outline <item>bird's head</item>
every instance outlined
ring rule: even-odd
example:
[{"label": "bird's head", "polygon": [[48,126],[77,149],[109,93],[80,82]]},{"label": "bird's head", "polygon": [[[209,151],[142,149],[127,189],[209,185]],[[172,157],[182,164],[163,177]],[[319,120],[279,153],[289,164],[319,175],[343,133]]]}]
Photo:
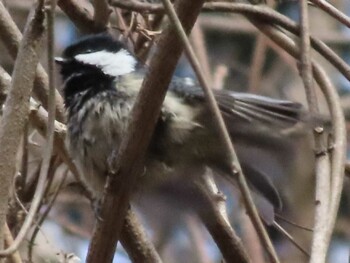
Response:
[{"label": "bird's head", "polygon": [[64,51],[62,57],[56,57],[54,61],[61,66],[61,74],[65,80],[74,74],[85,73],[102,74],[108,77],[112,77],[112,78],[130,73],[134,71],[138,63],[136,59],[127,49],[123,44],[104,32],[103,34],[94,35],[88,36],[69,46]]}]

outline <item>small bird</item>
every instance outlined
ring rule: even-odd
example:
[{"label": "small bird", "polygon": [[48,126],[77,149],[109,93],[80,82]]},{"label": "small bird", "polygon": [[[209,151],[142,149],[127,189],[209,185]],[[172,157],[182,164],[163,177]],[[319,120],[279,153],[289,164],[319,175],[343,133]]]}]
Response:
[{"label": "small bird", "polygon": [[[108,160],[114,150],[118,148],[128,126],[129,116],[147,70],[146,66],[139,62],[125,46],[106,33],[86,37],[66,48],[62,57],[57,57],[55,61],[59,64],[63,82],[63,94],[68,116],[67,127],[67,144],[71,155],[78,165],[86,184],[99,198],[102,194],[108,170]],[[229,161],[218,138],[216,128],[212,118],[201,87],[193,79],[173,77],[168,89],[145,160],[145,173],[142,179],[147,181],[162,180],[172,176],[203,172],[206,168],[210,168],[215,174],[221,175],[234,182]],[[305,125],[308,121],[307,115],[301,104],[285,100],[272,99],[267,97],[224,90],[215,90],[214,94],[233,142],[236,146],[241,164],[249,185],[255,193],[278,210],[282,206],[279,194],[268,175],[269,171],[265,171],[259,166],[258,155],[263,156],[267,162],[273,159],[283,167],[292,154],[291,144],[293,137],[305,132]]]}]

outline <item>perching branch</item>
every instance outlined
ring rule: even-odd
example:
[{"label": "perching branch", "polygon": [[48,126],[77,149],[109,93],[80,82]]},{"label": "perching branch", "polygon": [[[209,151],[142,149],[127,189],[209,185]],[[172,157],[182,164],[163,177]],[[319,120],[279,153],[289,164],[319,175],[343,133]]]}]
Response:
[{"label": "perching branch", "polygon": [[[143,160],[157,120],[168,86],[170,82],[178,60],[181,54],[183,47],[180,40],[176,36],[174,28],[170,23],[164,31],[158,43],[158,47],[150,62],[149,73],[145,78],[143,84],[132,111],[129,127],[120,146],[118,154],[114,155],[112,159],[109,179],[107,183],[107,192],[104,199],[101,211],[103,222],[98,222],[93,238],[90,245],[87,262],[111,262],[114,254],[116,243],[120,236],[120,233],[129,204],[131,193],[143,168]],[[177,11],[188,33],[191,29],[200,11],[203,1],[199,0],[191,1],[181,0],[177,2]],[[167,49],[172,46],[172,53]]]}]

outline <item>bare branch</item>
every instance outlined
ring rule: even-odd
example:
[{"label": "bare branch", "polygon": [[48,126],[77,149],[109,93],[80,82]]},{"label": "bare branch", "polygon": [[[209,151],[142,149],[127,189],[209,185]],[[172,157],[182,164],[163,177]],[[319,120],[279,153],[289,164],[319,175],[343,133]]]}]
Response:
[{"label": "bare branch", "polygon": [[204,92],[216,125],[219,129],[219,134],[221,142],[225,148],[232,171],[231,178],[238,181],[238,184],[244,200],[247,211],[268,254],[271,262],[279,262],[278,258],[271,241],[263,224],[256,208],[249,190],[248,185],[240,165],[229,134],[212,91],[209,87],[205,78],[201,71],[199,63],[195,56],[194,52],[175,12],[169,0],[162,0],[168,15],[170,19],[174,24],[177,30],[177,33],[182,41],[193,68],[196,73],[199,82]]},{"label": "bare branch", "polygon": [[340,11],[328,2],[324,0],[310,0],[310,2],[311,2],[337,20],[349,28],[350,28],[350,19],[347,15]]},{"label": "bare branch", "polygon": [[[15,59],[17,55],[18,50],[22,37],[22,36],[18,28],[2,2],[0,2],[0,38],[9,52],[10,55]],[[39,64],[37,68],[34,83],[34,89],[33,89],[35,97],[37,97],[41,104],[47,109],[48,107],[48,78],[46,73],[42,66]],[[57,117],[60,121],[64,120],[65,113],[63,105],[63,99],[57,91],[56,94],[56,103]]]},{"label": "bare branch", "polygon": [[101,32],[102,31],[107,27],[109,20],[109,18],[111,11],[110,7],[109,9],[108,1],[106,0],[95,0],[93,1],[94,11],[94,20],[97,27],[101,28]]},{"label": "bare branch", "polygon": [[93,18],[92,11],[92,5],[86,6],[81,5],[81,1],[73,0],[57,0],[57,4],[67,15],[70,19],[81,32],[89,34],[90,33],[96,33],[100,32],[106,28],[102,28],[96,24]]},{"label": "bare branch", "polygon": [[[246,16],[249,15],[253,15],[257,18],[259,17],[265,20],[269,20],[277,25],[281,26],[297,36],[300,36],[300,28],[296,23],[285,16],[273,10],[273,9],[262,6],[254,6],[246,4],[236,3],[212,2],[210,3],[205,3],[203,7],[203,11],[218,12],[227,12],[240,13]],[[335,67],[350,81],[350,66],[341,59],[336,53],[320,40],[313,37],[311,37],[311,46],[331,63]],[[140,4],[140,2],[133,0],[128,1],[116,0],[112,0],[111,5],[122,8],[124,8],[139,12],[159,13],[163,13],[164,9],[161,5],[145,3]]]},{"label": "bare branch", "polygon": [[[110,176],[107,185],[107,194],[104,199],[101,214],[103,218],[103,222],[98,222],[93,238],[90,245],[87,262],[111,262],[114,254],[116,242],[119,238],[120,232],[124,222],[124,218],[127,211],[131,193],[137,180],[137,176],[141,173],[143,165],[143,159],[153,132],[156,121],[158,118],[163,101],[174,70],[183,48],[181,42],[176,36],[173,25],[169,25],[165,30],[158,43],[158,48],[150,61],[149,73],[144,80],[143,84],[132,111],[132,115],[128,130],[121,144],[118,154],[112,158],[115,160],[111,162]],[[192,27],[204,1],[200,0],[192,1],[182,0],[177,2],[177,7],[178,13],[188,33]],[[167,52],[170,45],[172,48],[172,53]]]},{"label": "bare branch", "polygon": [[[12,234],[6,222],[4,228],[5,243],[5,247],[9,247],[12,246],[13,242],[14,242]],[[18,251],[15,252],[9,256],[8,261],[10,263],[22,263],[22,260],[20,255]]]},{"label": "bare branch", "polygon": [[[45,31],[43,23],[44,19],[43,5],[43,1],[40,1],[35,10],[35,14],[31,15],[25,31],[24,37],[20,46],[18,56],[16,60],[13,75],[13,81],[12,86],[5,104],[5,109],[0,128],[0,171],[1,185],[0,194],[1,208],[0,223],[1,227],[5,224],[7,207],[8,195],[15,169],[15,163],[16,154],[24,126],[25,121],[28,116],[29,101],[34,81],[36,65],[38,64],[39,59],[36,52],[40,47],[41,40]],[[20,243],[23,239],[26,233],[21,230],[10,248],[8,248],[0,253],[3,256],[11,254],[16,251]],[[3,240],[3,236],[0,234],[0,239]]]},{"label": "bare branch", "polygon": [[133,263],[160,263],[162,262],[160,258],[153,245],[147,236],[145,232],[135,214],[130,208],[125,218],[125,222],[120,236],[120,241]]},{"label": "bare branch", "polygon": [[199,193],[204,200],[204,202],[202,202],[207,204],[206,209],[200,209],[198,214],[201,220],[204,224],[207,229],[218,247],[224,258],[225,262],[246,263],[251,262],[245,249],[240,239],[237,235],[234,230],[230,225],[227,219],[220,210],[220,206],[213,202],[217,196],[214,196],[212,192],[208,188],[206,181],[204,184],[200,184],[197,189]]},{"label": "bare branch", "polygon": [[[319,237],[320,242],[324,242],[324,247],[328,248],[336,217],[343,185],[345,159],[346,153],[346,133],[344,117],[340,102],[339,96],[336,89],[331,82],[323,70],[316,62],[312,61],[312,67],[314,76],[322,91],[327,102],[333,123],[334,148],[332,153],[331,164],[331,194],[327,213],[329,217],[322,231],[322,238]],[[260,30],[294,57],[299,59],[300,55],[300,50],[296,43],[284,34],[277,30],[272,26],[268,25],[263,21],[250,17],[250,21]],[[323,167],[319,164],[319,169],[326,173],[328,168],[326,165],[326,161],[321,160],[318,162],[325,164]],[[324,255],[320,255],[320,262],[325,262],[321,259]]]},{"label": "bare branch", "polygon": [[254,50],[253,57],[251,64],[250,74],[249,79],[249,86],[248,90],[253,93],[257,91],[259,85],[261,80],[261,75],[265,60],[266,56],[267,46],[266,40],[262,34],[259,34],[256,39],[256,42]]}]

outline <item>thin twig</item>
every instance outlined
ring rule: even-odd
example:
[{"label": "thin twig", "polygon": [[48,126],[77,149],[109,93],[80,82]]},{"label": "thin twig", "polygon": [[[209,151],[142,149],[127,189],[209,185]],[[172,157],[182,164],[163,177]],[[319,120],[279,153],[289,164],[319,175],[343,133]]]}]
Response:
[{"label": "thin twig", "polygon": [[249,215],[268,254],[271,262],[279,262],[278,258],[271,241],[257,211],[248,187],[247,182],[244,176],[225,124],[212,91],[207,84],[207,81],[203,75],[198,61],[186,35],[176,14],[169,0],[162,0],[165,8],[170,19],[176,28],[177,29],[177,33],[183,44],[188,57],[197,76],[199,82],[204,91],[209,107],[217,126],[219,129],[219,135],[222,143],[228,156],[232,171],[231,176],[233,180],[238,180],[238,184],[243,197],[244,202]]},{"label": "thin twig", "polygon": [[211,70],[209,64],[208,54],[202,29],[199,23],[196,23],[194,27],[191,35],[190,38],[191,41],[199,61],[202,66],[203,72],[203,73],[207,78],[208,82],[212,85],[212,79]]},{"label": "thin twig", "polygon": [[68,171],[69,171],[67,168],[65,172],[64,172],[60,182],[57,187],[53,195],[53,196],[49,202],[46,209],[38,220],[34,230],[32,234],[29,242],[28,255],[29,262],[32,262],[32,253],[35,240],[38,233],[42,224],[47,217],[53,206],[56,200],[58,195],[62,189],[63,186],[67,177]]},{"label": "thin twig", "polygon": [[[43,11],[44,1],[39,2],[33,14],[31,13],[17,57],[14,68],[12,86],[5,104],[5,109],[0,128],[0,168],[1,188],[3,188],[0,192],[1,207],[0,211],[6,211],[1,213],[0,221],[0,225],[4,225],[7,208],[8,192],[14,172],[16,163],[15,159],[18,146],[23,129],[25,121],[28,115],[29,101],[30,96],[33,86],[32,84],[35,76],[35,70],[39,60],[36,52],[40,46],[44,31],[43,21],[45,16]],[[1,250],[0,256],[6,256],[11,254],[17,250],[27,231],[36,212],[32,210],[30,216],[27,217],[18,235],[11,246],[5,250]],[[0,239],[2,240],[1,234]]]},{"label": "thin twig", "polygon": [[328,2],[324,0],[310,0],[314,5],[320,8],[334,18],[349,28],[350,28],[350,20],[349,16],[348,16],[336,8]]},{"label": "thin twig", "polygon": [[249,92],[256,93],[260,84],[262,72],[266,56],[267,49],[267,45],[265,37],[260,33],[257,37],[253,55],[253,58],[251,64],[249,80],[249,86],[248,88]]},{"label": "thin twig", "polygon": [[223,209],[223,205],[219,205],[215,201],[218,197],[218,193],[213,193],[210,185],[208,185],[208,181],[204,177],[204,180],[197,183],[197,187],[194,191],[198,192],[198,193],[203,200],[203,203],[207,204],[205,209],[199,209],[198,214],[201,220],[212,237],[221,252],[225,262],[246,263],[251,262],[247,252],[241,241],[230,224],[226,213]]},{"label": "thin twig", "polygon": [[[152,58],[149,67],[149,74],[146,75],[139,94],[133,107],[128,129],[122,141],[117,154],[113,154],[107,182],[107,193],[104,197],[101,213],[104,222],[98,222],[89,249],[87,258],[87,262],[111,262],[114,254],[116,243],[119,238],[129,204],[130,196],[138,177],[141,173],[143,169],[143,160],[150,140],[154,130],[167,89],[179,58],[183,49],[180,41],[176,36],[173,26],[169,25],[164,31],[158,43],[158,48]],[[176,2],[179,14],[184,23],[188,32],[190,31],[200,11],[203,0],[190,1],[184,0]],[[173,51],[169,53],[170,45]]]},{"label": "thin twig", "polygon": [[[254,15],[257,19],[259,17],[265,21],[269,20],[271,22],[281,26],[295,35],[299,36],[300,30],[299,26],[295,22],[283,15],[270,8],[263,6],[253,6],[248,4],[236,3],[214,2],[209,3],[205,3],[203,7],[203,11],[216,12],[227,12],[240,13],[246,16],[249,15]],[[317,38],[311,37],[311,44],[313,48],[323,56],[335,67],[350,81],[350,66],[325,44]],[[131,0],[127,1],[117,0],[112,0],[111,5],[139,12],[145,12],[161,14],[164,12],[163,6],[158,4],[140,3],[139,1]]]},{"label": "thin twig", "polygon": [[284,222],[292,226],[309,232],[313,232],[314,231],[313,228],[303,226],[297,223],[285,218],[278,214],[276,214],[275,217]]},{"label": "thin twig", "polygon": [[[333,123],[333,136],[334,142],[331,161],[331,196],[327,213],[329,216],[322,241],[326,247],[328,247],[335,222],[343,185],[345,159],[346,153],[346,135],[345,120],[337,91],[323,70],[316,62],[312,61],[313,72],[314,76],[322,91],[327,102]],[[300,50],[294,41],[278,30],[271,26],[266,24],[264,21],[251,17],[250,20],[255,26],[294,57],[299,59],[300,55]],[[325,167],[325,172],[328,172],[329,167]]]},{"label": "thin twig", "polygon": [[[4,45],[8,51],[11,57],[15,59],[18,55],[18,49],[22,40],[22,35],[20,31],[10,15],[7,10],[2,1],[0,1],[0,37]],[[48,77],[43,67],[39,63],[36,70],[36,74],[34,82],[34,86],[33,90],[36,98],[38,99],[45,109],[48,109]],[[56,101],[57,119],[61,121],[65,120],[65,112],[63,104],[63,100],[59,93],[56,90]]]},{"label": "thin twig", "polygon": [[[4,234],[5,248],[8,247],[10,247],[13,243],[14,242],[12,234],[9,228],[7,222],[4,226]],[[22,263],[22,260],[19,252],[17,251],[16,251],[7,258],[8,259],[8,263]]]},{"label": "thin twig", "polygon": [[301,245],[299,245],[291,235],[282,227],[275,221],[274,220],[273,225],[274,227],[286,237],[287,237],[290,242],[299,250],[306,256],[309,258],[310,258],[310,253],[304,249]]}]

